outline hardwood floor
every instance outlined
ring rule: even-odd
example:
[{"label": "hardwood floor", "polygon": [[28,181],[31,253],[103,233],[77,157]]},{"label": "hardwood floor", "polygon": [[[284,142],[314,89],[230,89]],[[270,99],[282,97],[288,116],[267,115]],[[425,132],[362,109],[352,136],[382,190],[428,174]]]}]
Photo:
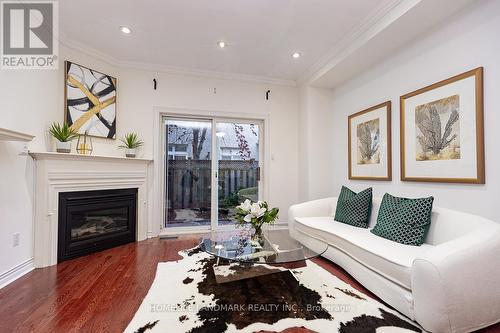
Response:
[{"label": "hardwood floor", "polygon": [[[185,237],[180,239],[168,240],[152,239],[122,246],[66,262],[53,267],[34,270],[15,282],[0,290],[0,332],[50,332],[54,333],[65,332],[121,332],[126,328],[150,287],[154,279],[158,262],[180,259],[178,251],[193,247],[199,243],[197,238]],[[375,297],[365,289],[338,266],[324,259],[314,259],[317,263],[341,279],[358,289]],[[500,333],[500,324],[480,331],[484,333]],[[284,331],[288,333],[309,332],[298,328]]]}]

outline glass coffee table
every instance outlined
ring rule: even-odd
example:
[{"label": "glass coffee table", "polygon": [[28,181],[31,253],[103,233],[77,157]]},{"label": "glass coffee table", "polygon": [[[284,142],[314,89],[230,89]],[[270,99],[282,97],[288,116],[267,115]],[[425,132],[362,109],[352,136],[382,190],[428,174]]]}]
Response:
[{"label": "glass coffee table", "polygon": [[215,231],[205,234],[200,245],[202,250],[217,258],[214,268],[215,278],[218,283],[222,283],[251,278],[259,276],[287,271],[294,275],[289,269],[307,266],[306,261],[321,255],[327,250],[328,246],[327,242],[319,242],[320,247],[314,250],[306,247],[291,237],[288,229],[279,229],[271,228],[263,231],[262,237],[258,240],[252,240],[252,230],[244,228],[227,231]]}]

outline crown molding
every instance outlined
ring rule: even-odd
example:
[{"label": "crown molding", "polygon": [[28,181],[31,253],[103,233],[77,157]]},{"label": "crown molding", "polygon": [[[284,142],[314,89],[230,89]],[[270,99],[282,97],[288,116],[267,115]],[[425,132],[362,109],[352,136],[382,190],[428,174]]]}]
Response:
[{"label": "crown molding", "polygon": [[268,77],[251,75],[247,74],[227,72],[222,72],[187,68],[181,67],[164,65],[160,64],[143,63],[139,62],[120,62],[120,66],[126,68],[140,70],[162,72],[177,75],[186,75],[210,78],[216,79],[229,80],[246,81],[244,82],[261,83],[285,86],[290,86],[294,87],[298,85],[295,80],[290,80]]},{"label": "crown molding", "polygon": [[68,36],[61,32],[59,36],[59,43],[68,48],[80,52],[88,56],[102,61],[118,68],[173,74],[174,75],[184,75],[226,80],[233,80],[254,83],[260,83],[293,87],[297,86],[296,80],[291,80],[260,76],[238,73],[224,72],[195,69],[159,64],[138,62],[122,61],[114,57],[69,38]]},{"label": "crown molding", "polygon": [[392,1],[380,6],[376,8],[358,25],[354,28],[322,57],[307,70],[297,81],[298,86],[311,84],[332,69],[356,50],[382,31],[422,1],[423,0],[392,0]]},{"label": "crown molding", "polygon": [[104,62],[110,65],[118,67],[118,60],[115,58],[109,55],[91,47],[70,38],[63,32],[59,32],[59,43],[64,46],[75,51],[77,51],[86,55]]}]

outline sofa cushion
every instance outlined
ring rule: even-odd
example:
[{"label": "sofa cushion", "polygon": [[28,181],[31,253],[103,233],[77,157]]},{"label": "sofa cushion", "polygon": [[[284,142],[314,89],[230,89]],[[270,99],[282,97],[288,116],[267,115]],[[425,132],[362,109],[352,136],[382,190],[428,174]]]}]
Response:
[{"label": "sofa cushion", "polygon": [[358,228],[345,224],[331,222],[331,217],[304,217],[295,219],[295,230],[327,241],[331,247],[332,246],[342,251],[361,264],[403,287],[411,290],[411,268],[414,259],[434,246],[426,244],[419,247],[410,246],[397,243],[377,236],[371,233],[369,229]]},{"label": "sofa cushion", "polygon": [[357,227],[368,228],[370,217],[372,202],[372,188],[368,188],[358,193],[356,193],[344,186],[342,186],[341,192],[338,198],[335,214],[335,221],[336,221],[352,225]]},{"label": "sofa cushion", "polygon": [[391,196],[390,194],[386,193],[383,198],[379,211],[376,226],[372,229],[372,233],[376,235],[402,244],[418,246],[423,244],[431,223],[431,214],[434,197],[414,199],[404,198]]}]

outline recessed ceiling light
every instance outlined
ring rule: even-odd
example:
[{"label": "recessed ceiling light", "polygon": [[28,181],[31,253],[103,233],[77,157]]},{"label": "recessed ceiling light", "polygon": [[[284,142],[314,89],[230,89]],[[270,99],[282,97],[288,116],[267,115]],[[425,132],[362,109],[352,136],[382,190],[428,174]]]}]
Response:
[{"label": "recessed ceiling light", "polygon": [[128,35],[129,34],[131,34],[132,30],[129,28],[125,26],[121,26],[120,29],[121,32]]},{"label": "recessed ceiling light", "polygon": [[218,41],[217,44],[219,48],[225,48],[227,46],[226,42],[222,41]]},{"label": "recessed ceiling light", "polygon": [[301,53],[297,52],[294,52],[292,55],[293,58],[296,59],[300,58],[301,57]]}]

